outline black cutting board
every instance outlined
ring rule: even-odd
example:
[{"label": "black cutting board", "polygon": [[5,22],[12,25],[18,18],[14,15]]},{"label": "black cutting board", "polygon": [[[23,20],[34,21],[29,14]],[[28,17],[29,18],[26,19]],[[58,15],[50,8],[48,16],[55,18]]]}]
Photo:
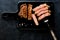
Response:
[{"label": "black cutting board", "polygon": [[[48,19],[49,20],[48,24],[49,23],[51,28],[54,30],[55,25],[55,21],[54,14],[55,14],[54,3],[50,2],[19,2],[18,5],[18,11],[15,13],[3,13],[2,17],[6,20],[13,20],[11,19],[17,20],[17,24],[18,23],[16,27],[19,31],[30,31],[41,32],[45,32],[49,31],[49,29],[46,23],[44,23],[44,20]],[[51,10],[51,15],[45,18],[40,21],[39,22],[39,26],[36,26],[33,20],[30,20],[30,21],[26,19],[22,18],[19,17],[18,14],[20,10],[19,10],[21,5],[25,3],[28,4],[32,4],[34,9],[35,7],[40,5],[41,4],[45,3],[50,6],[49,10]],[[24,23],[23,25],[21,24]]]},{"label": "black cutting board", "polygon": [[[44,32],[49,31],[49,29],[46,23],[44,23],[44,20],[47,19],[49,20],[48,24],[49,23],[51,28],[54,29],[55,26],[54,19],[55,21],[54,16],[54,12],[55,14],[54,8],[54,4],[51,2],[20,2],[18,5],[18,10],[17,14],[19,11],[20,4],[21,5],[25,3],[28,4],[32,4],[34,9],[35,7],[40,5],[41,4],[45,3],[49,5],[50,6],[49,10],[51,10],[51,16],[45,18],[40,21],[39,22],[39,26],[36,26],[33,21],[34,20],[30,20],[30,21],[26,19],[22,18],[22,20],[19,16],[18,20],[18,24],[17,27],[19,30],[20,31],[36,31],[41,32],[39,31],[43,32],[44,30]],[[23,22],[23,26],[22,24]]]}]

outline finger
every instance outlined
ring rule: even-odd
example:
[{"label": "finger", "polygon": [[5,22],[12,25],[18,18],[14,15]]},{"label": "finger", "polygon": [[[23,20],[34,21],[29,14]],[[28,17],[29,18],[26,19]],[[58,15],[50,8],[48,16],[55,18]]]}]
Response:
[{"label": "finger", "polygon": [[32,17],[36,25],[39,25],[37,18],[36,18],[35,14],[32,14]]},{"label": "finger", "polygon": [[45,13],[45,16],[50,16],[52,14],[48,13]]},{"label": "finger", "polygon": [[44,10],[46,11],[41,11],[41,12],[36,15],[39,16],[47,12],[49,12],[49,10]]},{"label": "finger", "polygon": [[45,8],[42,8],[39,10],[35,12],[35,14],[40,13],[40,12],[48,9],[48,7],[43,7]]},{"label": "finger", "polygon": [[45,14],[44,14],[39,17],[38,18],[39,21],[43,19],[44,17],[45,19]]},{"label": "finger", "polygon": [[52,15],[50,13],[46,13],[44,14],[37,18],[39,19],[37,20],[41,20],[46,17]]},{"label": "finger", "polygon": [[49,7],[47,4],[42,4],[33,9],[33,11],[36,11],[46,6]]},{"label": "finger", "polygon": [[33,9],[33,11],[35,11],[45,6],[46,6],[46,4],[42,4]]}]

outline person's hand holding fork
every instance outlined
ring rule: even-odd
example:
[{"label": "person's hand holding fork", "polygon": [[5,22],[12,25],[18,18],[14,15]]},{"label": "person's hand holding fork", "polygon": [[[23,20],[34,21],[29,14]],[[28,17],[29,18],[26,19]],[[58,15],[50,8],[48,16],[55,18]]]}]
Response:
[{"label": "person's hand holding fork", "polygon": [[[50,5],[49,7],[47,4],[42,4],[38,6],[33,9],[33,11],[36,13],[32,14],[32,17],[36,25],[40,25],[39,24],[38,22],[39,21],[46,17],[52,15],[50,13],[51,11],[49,9]],[[38,17],[38,21],[37,20],[36,17],[37,16]],[[33,15],[37,15],[36,16],[35,16]]]}]

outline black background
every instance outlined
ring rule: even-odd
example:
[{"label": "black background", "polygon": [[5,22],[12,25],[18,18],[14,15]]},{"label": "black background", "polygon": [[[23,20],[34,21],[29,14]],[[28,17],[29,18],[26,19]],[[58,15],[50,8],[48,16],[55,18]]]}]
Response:
[{"label": "black background", "polygon": [[[10,20],[12,21],[7,20],[7,21],[2,19],[1,15],[6,12],[6,13],[10,13],[8,12],[12,13],[16,13],[17,11],[17,6],[19,1],[22,1],[20,0],[0,0],[0,40],[45,40],[43,39],[48,40],[50,39],[50,35],[48,34],[34,33],[25,33],[19,32],[16,28],[17,21],[15,20]],[[35,1],[46,2],[44,1],[50,2],[50,1],[54,3],[55,7],[55,12],[56,10],[55,17],[55,25],[56,23],[55,27],[56,33],[59,39],[60,39],[59,36],[60,38],[60,1],[58,0],[33,0]],[[28,1],[26,0],[21,0],[24,1]],[[31,1],[32,0],[30,0],[30,1]]]}]

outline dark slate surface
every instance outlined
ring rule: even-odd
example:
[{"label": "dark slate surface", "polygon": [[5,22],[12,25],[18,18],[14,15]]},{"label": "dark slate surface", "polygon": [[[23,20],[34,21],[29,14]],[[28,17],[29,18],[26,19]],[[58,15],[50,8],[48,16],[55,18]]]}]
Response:
[{"label": "dark slate surface", "polygon": [[[15,20],[9,20],[11,21],[7,20],[7,21],[3,19],[2,19],[1,15],[2,17],[3,12],[11,12],[9,13],[14,12],[14,13],[17,12],[17,5],[19,1],[20,0],[0,0],[0,40],[49,40],[50,39],[50,35],[48,34],[34,33],[30,32],[32,33],[28,32],[27,33],[19,32],[16,27],[17,21]],[[55,15],[55,19],[56,27],[55,28],[57,36],[60,37],[60,30],[59,32],[60,28],[60,4],[59,0],[46,0],[47,1],[51,1],[55,3],[55,8],[56,12]],[[26,1],[27,0],[25,0],[25,1]],[[36,1],[37,0],[35,0],[35,1]],[[44,0],[43,0],[43,1],[44,1]]]}]

